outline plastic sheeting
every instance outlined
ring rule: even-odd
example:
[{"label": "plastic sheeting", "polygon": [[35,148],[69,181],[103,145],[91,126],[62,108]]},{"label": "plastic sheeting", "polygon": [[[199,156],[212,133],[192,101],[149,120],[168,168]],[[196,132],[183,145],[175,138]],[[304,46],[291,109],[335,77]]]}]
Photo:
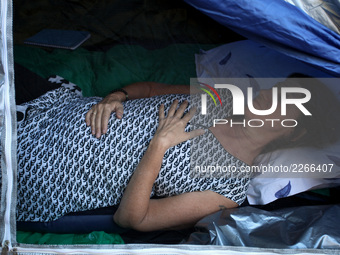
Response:
[{"label": "plastic sheeting", "polygon": [[339,249],[340,245],[340,235],[339,231],[340,221],[340,205],[329,205],[325,206],[305,206],[288,208],[272,211],[266,211],[252,207],[244,207],[226,210],[210,215],[199,222],[196,226],[204,231],[193,233],[188,241],[191,244],[195,244],[256,247],[267,248],[290,248],[297,249],[312,248],[319,249],[323,248],[332,249]]},{"label": "plastic sheeting", "polygon": [[306,0],[284,0],[298,7],[304,11],[310,16],[322,24],[326,26],[330,29],[340,34],[340,0],[312,0],[314,1]]},{"label": "plastic sheeting", "polygon": [[255,0],[251,1],[245,0],[231,0],[227,1],[217,0],[184,0],[218,22],[230,28],[246,37],[293,57],[305,62],[311,64],[336,76],[340,76],[340,35],[336,33],[312,18],[302,10],[282,0]]}]

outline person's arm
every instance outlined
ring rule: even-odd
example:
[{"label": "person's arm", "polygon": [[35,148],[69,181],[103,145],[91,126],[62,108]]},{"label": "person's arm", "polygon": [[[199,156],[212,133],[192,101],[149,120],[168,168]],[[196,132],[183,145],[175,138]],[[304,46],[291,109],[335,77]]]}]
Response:
[{"label": "person's arm", "polygon": [[[154,96],[170,94],[190,94],[190,86],[188,85],[171,85],[162,83],[152,82],[138,82],[125,86],[123,89],[128,93],[129,97],[129,99],[133,99],[146,98]],[[126,95],[124,93],[120,92],[123,97]]]},{"label": "person's arm", "polygon": [[[117,91],[106,96],[102,101],[95,105],[90,109],[86,115],[85,120],[87,125],[91,127],[92,133],[94,135],[98,138],[103,134],[107,132],[108,123],[110,116],[112,112],[116,112],[117,118],[122,118],[124,109],[122,103],[126,100],[126,96],[123,92]],[[170,85],[161,83],[151,82],[139,82],[128,85],[123,88],[128,94],[128,99],[133,99],[146,98],[158,95],[175,94],[190,94],[190,86],[186,85]]]},{"label": "person's arm", "polygon": [[194,114],[193,108],[182,118],[185,109],[187,104],[183,103],[176,112],[177,101],[170,107],[167,118],[164,117],[164,106],[160,106],[159,117],[159,126],[148,148],[141,161],[137,167],[124,193],[120,204],[114,216],[114,221],[122,227],[131,228],[141,231],[149,231],[170,228],[175,228],[191,226],[204,216],[224,208],[237,207],[236,203],[212,191],[196,192],[186,193],[176,196],[159,199],[150,199],[150,196],[154,182],[157,177],[161,167],[163,156],[167,149],[181,142],[199,135],[203,134],[203,130],[196,130],[189,132],[184,131],[185,126]]}]

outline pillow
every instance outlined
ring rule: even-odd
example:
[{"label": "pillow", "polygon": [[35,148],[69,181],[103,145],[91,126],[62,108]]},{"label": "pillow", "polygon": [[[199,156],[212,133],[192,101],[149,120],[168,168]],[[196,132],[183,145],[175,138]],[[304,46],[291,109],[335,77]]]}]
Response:
[{"label": "pillow", "polygon": [[[284,172],[281,176],[268,172],[258,175],[251,180],[247,196],[250,204],[265,204],[273,201],[279,198],[290,196],[308,190],[326,187],[336,186],[340,184],[340,142],[323,149],[311,148],[299,148],[280,150],[262,155],[257,158],[255,165],[259,168],[269,167],[276,168],[283,166],[291,167],[295,171],[288,175]],[[340,101],[340,89],[338,80],[327,74],[304,63],[249,40],[245,40],[220,46],[208,51],[201,51],[201,53],[196,55],[196,73],[199,80],[206,82],[205,78],[209,78],[213,81],[216,78],[245,78],[249,77],[260,78],[283,78],[292,73],[298,72],[315,77],[330,78],[326,85],[337,95]],[[268,88],[273,84],[265,84],[263,88]]]},{"label": "pillow", "polygon": [[[309,190],[336,186],[340,185],[340,140],[336,144],[320,149],[310,147],[279,150],[258,156],[254,165],[258,166],[264,170],[263,174],[259,174],[251,180],[247,193],[247,197],[250,204],[266,204],[276,200],[276,199],[285,197]],[[292,173],[287,173],[283,172],[280,177],[279,171],[285,167]],[[269,168],[270,168],[279,172],[270,172]],[[263,166],[268,167],[263,169]]]}]

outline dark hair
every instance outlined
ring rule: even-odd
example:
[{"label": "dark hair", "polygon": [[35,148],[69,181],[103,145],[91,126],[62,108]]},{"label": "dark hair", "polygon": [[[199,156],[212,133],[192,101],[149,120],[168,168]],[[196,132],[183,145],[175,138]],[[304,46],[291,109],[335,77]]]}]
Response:
[{"label": "dark hair", "polygon": [[308,89],[311,93],[311,99],[306,103],[304,105],[312,115],[308,116],[301,114],[297,120],[298,124],[294,129],[293,133],[288,137],[282,137],[272,142],[265,147],[262,153],[272,151],[277,149],[301,147],[304,146],[311,146],[320,148],[333,143],[339,139],[340,133],[340,116],[339,112],[340,108],[340,103],[332,91],[322,83],[319,79],[299,73],[293,73],[287,77],[295,84],[298,83],[300,87]]}]

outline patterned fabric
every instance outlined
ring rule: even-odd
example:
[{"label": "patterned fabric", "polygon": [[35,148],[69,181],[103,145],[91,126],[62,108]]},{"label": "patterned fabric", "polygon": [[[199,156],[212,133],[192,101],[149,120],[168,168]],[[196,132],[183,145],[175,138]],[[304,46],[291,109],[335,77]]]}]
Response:
[{"label": "patterned fabric", "polygon": [[[188,100],[190,96],[184,95],[169,95],[128,101],[124,103],[124,117],[120,120],[116,118],[114,112],[110,118],[108,132],[99,139],[92,136],[90,128],[85,125],[85,114],[101,98],[83,98],[68,82],[61,87],[23,105],[26,109],[24,120],[18,124],[18,192],[17,221],[52,221],[70,212],[82,211],[119,204],[123,193],[135,169],[146,150],[158,126],[158,108],[162,102],[167,110],[176,98],[181,102]],[[202,178],[190,176],[190,155],[191,151],[199,158],[203,155],[201,150],[189,150],[191,142],[186,141],[168,150],[165,154],[161,168],[150,196],[171,196],[187,192],[211,190],[225,196],[240,204],[244,201],[249,180],[246,175],[229,176],[214,178]],[[195,145],[201,149],[209,155],[209,160],[220,164],[231,164],[240,166],[245,164],[225,151],[213,135],[207,131]],[[50,81],[57,82],[65,82],[59,77],[55,77]],[[214,151],[224,151],[224,155],[214,155]],[[187,132],[193,126],[187,125]]]}]

